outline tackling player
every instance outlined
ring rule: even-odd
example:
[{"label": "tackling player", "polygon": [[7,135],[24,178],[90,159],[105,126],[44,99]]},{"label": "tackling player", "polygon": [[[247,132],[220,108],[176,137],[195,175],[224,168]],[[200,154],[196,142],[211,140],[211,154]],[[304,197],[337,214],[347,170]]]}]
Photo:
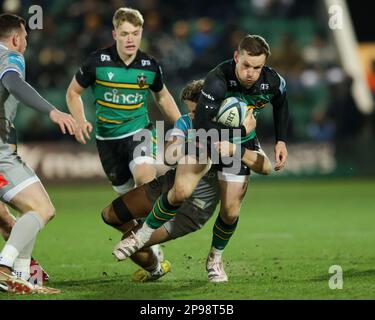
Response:
[{"label": "tackling player", "polygon": [[[288,117],[288,107],[284,79],[275,71],[265,65],[267,58],[270,54],[269,44],[261,37],[256,35],[248,35],[242,39],[234,54],[234,58],[220,64],[207,75],[198,103],[194,123],[194,128],[207,130],[212,129],[220,130],[224,127],[213,121],[223,100],[230,96],[237,96],[248,102],[253,108],[254,118],[270,101],[273,107],[276,140],[275,149],[276,171],[283,168],[287,159],[286,140]],[[173,188],[159,197],[141,229],[121,241],[112,253],[120,260],[126,259],[139,249],[148,241],[155,229],[174,217],[182,203],[190,197],[201,178],[206,172],[208,167],[207,163],[197,163],[195,155],[186,155],[177,167],[175,182]],[[248,180],[250,169],[242,163],[239,172],[232,172],[222,164],[219,173],[219,182],[221,203],[220,214],[215,224],[214,236],[216,245],[212,247],[207,260],[207,269],[212,271],[209,277],[225,279],[225,273],[218,268],[223,250],[236,229],[242,200],[247,190]],[[241,126],[241,140],[237,150],[241,149],[241,159],[246,149],[255,149],[258,143],[255,130],[248,131],[245,126]]]}]

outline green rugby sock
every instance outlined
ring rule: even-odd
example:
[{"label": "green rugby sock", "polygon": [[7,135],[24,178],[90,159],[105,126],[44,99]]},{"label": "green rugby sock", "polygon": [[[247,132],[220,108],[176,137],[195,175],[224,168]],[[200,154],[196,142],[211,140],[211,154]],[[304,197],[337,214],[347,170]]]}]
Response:
[{"label": "green rugby sock", "polygon": [[238,217],[235,223],[231,225],[226,224],[221,218],[219,213],[217,218],[213,227],[212,247],[213,247],[219,250],[224,250],[224,249],[228,243],[231,237],[234,233],[237,226],[238,221]]},{"label": "green rugby sock", "polygon": [[175,217],[177,209],[181,206],[175,206],[171,205],[168,201],[167,196],[168,193],[164,193],[157,199],[151,211],[147,217],[145,222],[150,228],[155,229],[159,228],[161,225]]}]

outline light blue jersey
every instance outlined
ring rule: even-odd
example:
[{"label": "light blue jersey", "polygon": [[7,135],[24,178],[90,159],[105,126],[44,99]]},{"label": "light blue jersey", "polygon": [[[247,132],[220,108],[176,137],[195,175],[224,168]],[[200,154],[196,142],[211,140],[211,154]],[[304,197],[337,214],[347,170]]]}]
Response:
[{"label": "light blue jersey", "polygon": [[25,77],[25,62],[23,57],[20,53],[16,51],[10,50],[4,45],[0,42],[0,143],[5,143],[8,139],[10,128],[13,124],[14,119],[16,115],[18,102],[6,89],[3,85],[1,81],[4,75],[8,72],[17,72],[23,80]]}]

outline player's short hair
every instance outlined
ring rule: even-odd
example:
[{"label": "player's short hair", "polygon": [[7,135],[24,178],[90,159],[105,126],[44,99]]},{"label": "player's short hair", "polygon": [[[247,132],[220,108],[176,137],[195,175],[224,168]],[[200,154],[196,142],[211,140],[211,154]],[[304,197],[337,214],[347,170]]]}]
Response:
[{"label": "player's short hair", "polygon": [[115,29],[119,27],[122,23],[127,22],[137,27],[138,26],[143,26],[144,20],[142,15],[138,10],[130,8],[124,7],[123,8],[119,8],[114,14],[112,22]]},{"label": "player's short hair", "polygon": [[13,31],[18,31],[21,29],[21,25],[27,26],[26,25],[25,20],[17,15],[8,13],[4,13],[0,15],[0,39],[4,39],[9,37]]},{"label": "player's short hair", "polygon": [[267,59],[271,54],[271,53],[269,45],[266,40],[262,37],[258,35],[253,35],[247,34],[240,42],[238,48],[238,52],[240,52],[244,50],[251,56],[258,56],[262,54],[265,54]]},{"label": "player's short hair", "polygon": [[201,91],[203,87],[204,82],[203,78],[199,80],[194,80],[188,83],[182,90],[180,96],[180,100],[183,101],[187,100],[195,102],[198,102],[199,97]]}]

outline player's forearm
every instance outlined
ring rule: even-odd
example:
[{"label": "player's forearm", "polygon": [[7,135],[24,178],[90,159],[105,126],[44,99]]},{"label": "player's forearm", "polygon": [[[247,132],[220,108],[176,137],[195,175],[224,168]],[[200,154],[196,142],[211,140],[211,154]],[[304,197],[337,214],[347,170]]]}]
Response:
[{"label": "player's forearm", "polygon": [[181,116],[181,114],[173,98],[169,92],[167,92],[157,98],[157,102],[161,111],[163,114],[170,122],[175,123]]},{"label": "player's forearm", "polygon": [[42,97],[38,92],[19,76],[19,74],[15,72],[7,72],[2,79],[2,83],[9,93],[14,96],[17,100],[26,105],[34,109],[43,113],[48,114],[56,108]]},{"label": "player's forearm", "polygon": [[80,94],[77,93],[72,90],[68,89],[66,97],[67,105],[70,112],[73,117],[77,123],[79,125],[87,121],[85,115],[83,102]]},{"label": "player's forearm", "polygon": [[272,171],[272,167],[271,163],[266,155],[259,152],[247,149],[245,149],[241,160],[256,173],[261,174],[267,175],[268,174]]},{"label": "player's forearm", "polygon": [[272,102],[273,106],[273,113],[275,133],[275,138],[276,142],[281,141],[287,142],[287,136],[289,117],[289,110],[288,103],[285,92],[284,94],[279,97]]}]

